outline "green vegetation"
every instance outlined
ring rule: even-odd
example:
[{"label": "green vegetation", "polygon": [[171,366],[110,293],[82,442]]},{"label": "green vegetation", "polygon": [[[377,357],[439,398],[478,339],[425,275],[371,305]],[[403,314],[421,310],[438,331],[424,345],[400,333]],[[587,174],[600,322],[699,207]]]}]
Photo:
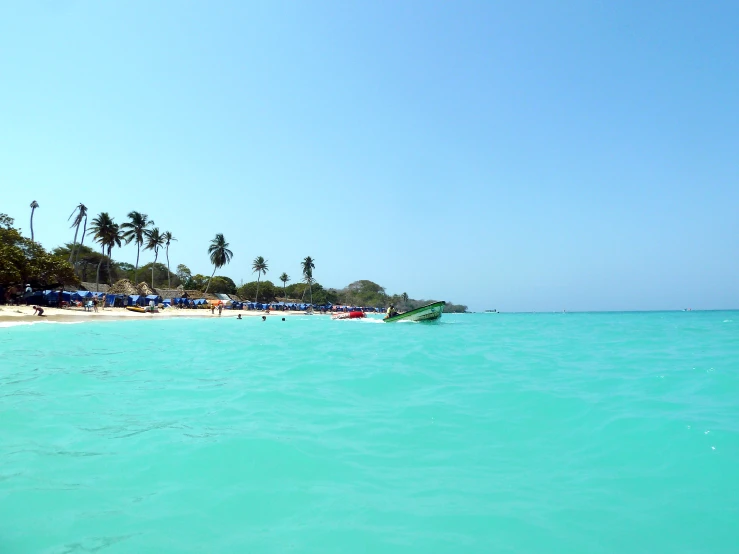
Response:
[{"label": "green vegetation", "polygon": [[8,289],[17,287],[22,291],[25,284],[30,284],[33,288],[48,287],[55,287],[65,284],[77,284],[78,280],[70,263],[64,258],[45,251],[38,243],[22,236],[21,230],[14,227],[14,220],[5,214],[0,214],[0,285]]},{"label": "green vegetation", "polygon": [[[72,242],[55,248],[50,254],[33,241],[33,218],[39,203],[33,201],[30,205],[31,240],[24,238],[18,229],[13,228],[14,220],[0,213],[3,237],[2,252],[0,259],[0,285],[12,285],[27,281],[38,287],[50,288],[61,283],[71,284],[79,281],[111,284],[125,278],[137,284],[143,281],[151,283],[153,288],[179,288],[216,293],[235,294],[249,301],[268,302],[278,300],[319,305],[334,304],[374,307],[386,307],[392,302],[399,311],[406,311],[435,301],[411,299],[407,293],[389,295],[381,285],[368,280],[358,280],[341,289],[325,288],[314,278],[315,260],[307,255],[301,262],[302,281],[288,285],[291,279],[284,271],[280,276],[281,288],[268,280],[260,281],[269,271],[267,260],[262,256],[257,256],[252,263],[253,272],[258,274],[256,280],[237,287],[232,278],[214,273],[231,262],[233,254],[222,233],[218,233],[208,246],[208,254],[213,270],[210,277],[192,271],[184,264],[177,265],[174,275],[170,269],[169,247],[176,239],[170,231],[160,232],[148,215],[137,211],[127,213],[128,220],[119,226],[107,212],[102,212],[95,217],[88,233],[87,226],[88,209],[83,203],[78,204],[69,218],[75,231]],[[136,244],[136,264],[117,262],[112,259],[112,250],[125,244]],[[140,266],[141,248],[154,252],[154,261]],[[447,302],[444,312],[464,312],[468,307]],[[99,248],[97,252],[83,243],[86,235],[90,235]],[[161,249],[165,250],[167,264],[159,263],[158,257]]]},{"label": "green vegetation", "polygon": [[233,256],[232,251],[228,248],[229,244],[225,239],[224,234],[218,233],[212,241],[208,249],[210,260],[214,267],[213,272],[204,292],[208,292],[210,285],[216,270],[224,266],[230,262]]},{"label": "green vegetation", "polygon": [[254,259],[252,266],[253,272],[256,272],[258,277],[257,282],[256,298],[255,302],[259,302],[259,286],[260,278],[263,273],[265,276],[268,271],[268,266],[266,260],[262,256],[258,256],[258,257]]}]

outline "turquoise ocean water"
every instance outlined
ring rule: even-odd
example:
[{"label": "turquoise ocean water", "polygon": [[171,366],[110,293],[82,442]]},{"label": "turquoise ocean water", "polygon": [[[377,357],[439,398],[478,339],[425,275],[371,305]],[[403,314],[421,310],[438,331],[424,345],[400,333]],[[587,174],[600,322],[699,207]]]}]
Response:
[{"label": "turquoise ocean water", "polygon": [[2,553],[75,553],[392,552],[733,553],[739,551],[739,313],[733,312],[445,315],[439,324],[388,324],[366,321],[333,321],[322,317],[195,320],[44,324],[0,329],[0,547]]}]

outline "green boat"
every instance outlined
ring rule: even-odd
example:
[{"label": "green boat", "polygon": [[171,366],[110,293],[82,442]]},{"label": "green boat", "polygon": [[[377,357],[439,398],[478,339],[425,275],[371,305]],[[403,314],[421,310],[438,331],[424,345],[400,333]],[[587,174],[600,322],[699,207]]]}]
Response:
[{"label": "green boat", "polygon": [[387,317],[382,320],[388,323],[400,321],[429,321],[439,319],[442,315],[445,302],[440,301],[408,311],[408,312],[401,313],[389,318]]}]

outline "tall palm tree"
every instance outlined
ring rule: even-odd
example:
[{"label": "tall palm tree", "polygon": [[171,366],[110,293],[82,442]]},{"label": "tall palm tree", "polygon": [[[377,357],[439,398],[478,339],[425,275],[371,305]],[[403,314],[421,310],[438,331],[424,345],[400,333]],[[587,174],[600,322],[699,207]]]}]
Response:
[{"label": "tall palm tree", "polygon": [[110,268],[111,254],[114,246],[121,247],[123,241],[125,240],[124,235],[120,228],[118,224],[114,223],[110,230],[108,237],[107,246],[107,268],[108,272],[109,284],[112,284],[112,278]]},{"label": "tall palm tree", "polygon": [[170,275],[168,250],[171,242],[177,240],[170,231],[166,231],[161,235],[163,240],[164,240],[167,263],[168,279],[168,288],[172,289],[171,288],[171,282]]},{"label": "tall palm tree", "polygon": [[403,295],[401,296],[404,304],[407,304],[409,298],[407,293],[405,292],[401,294]]},{"label": "tall palm tree", "polygon": [[208,249],[211,263],[214,265],[214,270],[208,281],[208,283],[204,292],[207,293],[212,279],[217,269],[224,266],[230,262],[233,256],[232,251],[228,249],[229,245],[226,241],[223,234],[218,233],[212,241]]},{"label": "tall palm tree", "polygon": [[134,282],[136,282],[139,263],[140,249],[144,242],[144,238],[148,235],[148,228],[154,224],[154,220],[149,220],[147,215],[136,211],[132,211],[126,215],[130,219],[121,225],[121,229],[125,230],[123,234],[126,244],[135,241],[137,248],[137,256],[134,277]]},{"label": "tall palm tree", "polygon": [[70,256],[68,262],[72,264],[76,253],[76,243],[80,225],[84,222],[83,238],[81,244],[84,240],[84,235],[86,230],[87,218],[87,208],[84,204],[80,203],[75,209],[69,217],[68,220],[74,218],[74,219],[70,228],[75,228],[75,233],[72,247],[70,251]]},{"label": "tall palm tree", "polygon": [[156,263],[158,258],[158,252],[159,248],[163,247],[165,243],[165,239],[160,232],[158,227],[154,227],[154,228],[146,232],[145,236],[147,240],[146,244],[145,249],[153,250],[155,254],[155,258],[154,263]]},{"label": "tall palm tree", "polygon": [[312,284],[313,280],[312,275],[312,270],[315,268],[314,261],[309,255],[301,262],[303,273],[304,279],[310,288],[310,293],[311,305],[313,304],[312,293]]},{"label": "tall palm tree", "polygon": [[35,209],[39,207],[39,205],[36,200],[33,200],[31,204],[30,205],[31,211],[30,224],[31,236],[32,242],[35,242],[34,237],[33,220]]},{"label": "tall palm tree", "polygon": [[258,282],[257,286],[255,302],[258,302],[258,296],[260,280],[261,275],[267,273],[268,269],[267,261],[261,256],[254,259],[252,266],[253,272],[256,272],[258,275]]},{"label": "tall palm tree", "polygon": [[288,281],[290,281],[290,277],[284,272],[281,274],[279,278],[283,283],[283,300],[285,303],[287,299],[286,294],[285,288]]},{"label": "tall palm tree", "polygon": [[93,219],[89,234],[93,236],[95,241],[101,245],[101,257],[97,266],[96,277],[96,292],[99,292],[99,279],[100,269],[102,262],[105,257],[105,250],[110,240],[111,233],[115,224],[110,216],[107,212],[101,212],[97,217]]}]

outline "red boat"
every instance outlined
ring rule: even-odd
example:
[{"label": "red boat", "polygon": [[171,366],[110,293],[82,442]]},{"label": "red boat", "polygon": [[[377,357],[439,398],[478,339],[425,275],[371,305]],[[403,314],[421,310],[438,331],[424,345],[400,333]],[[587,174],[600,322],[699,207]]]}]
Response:
[{"label": "red boat", "polygon": [[357,319],[366,317],[365,313],[361,311],[353,311],[349,312],[343,312],[332,315],[332,319]]}]

